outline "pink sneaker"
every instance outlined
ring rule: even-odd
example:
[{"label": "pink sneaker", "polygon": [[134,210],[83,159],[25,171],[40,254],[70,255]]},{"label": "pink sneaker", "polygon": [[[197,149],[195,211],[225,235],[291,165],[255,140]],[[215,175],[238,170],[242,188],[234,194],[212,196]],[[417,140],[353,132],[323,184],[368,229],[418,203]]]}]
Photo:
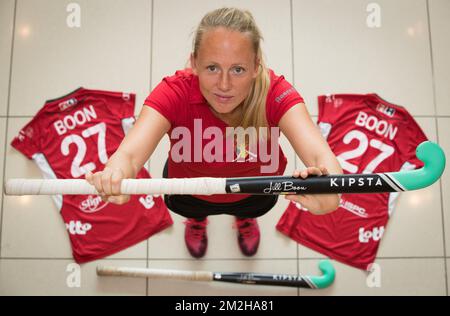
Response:
[{"label": "pink sneaker", "polygon": [[253,256],[257,252],[260,240],[260,232],[258,224],[256,218],[251,218],[243,219],[236,217],[236,224],[238,231],[238,243],[242,253],[247,256]]},{"label": "pink sneaker", "polygon": [[185,231],[185,242],[188,250],[192,256],[196,258],[200,258],[204,256],[206,252],[208,242],[206,228],[208,222],[206,218],[202,221],[198,221],[190,218],[183,222],[186,224]]}]

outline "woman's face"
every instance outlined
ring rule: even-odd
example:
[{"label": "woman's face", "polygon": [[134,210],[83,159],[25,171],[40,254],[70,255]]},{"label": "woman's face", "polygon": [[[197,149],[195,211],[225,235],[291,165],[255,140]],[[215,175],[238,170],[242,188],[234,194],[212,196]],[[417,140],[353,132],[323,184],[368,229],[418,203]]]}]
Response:
[{"label": "woman's face", "polygon": [[200,89],[203,95],[215,112],[226,115],[231,113],[245,100],[249,93],[254,80],[257,75],[259,62],[256,58],[256,54],[253,48],[249,36],[239,32],[230,30],[221,27],[205,32],[199,47],[196,58],[191,55],[191,64],[194,72],[199,78]]}]

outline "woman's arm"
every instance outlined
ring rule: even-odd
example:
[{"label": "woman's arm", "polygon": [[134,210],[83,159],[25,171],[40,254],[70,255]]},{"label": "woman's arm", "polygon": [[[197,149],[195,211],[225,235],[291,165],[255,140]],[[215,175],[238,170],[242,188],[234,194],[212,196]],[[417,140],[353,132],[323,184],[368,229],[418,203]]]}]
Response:
[{"label": "woman's arm", "polygon": [[[309,174],[320,175],[324,175],[328,173],[339,174],[343,173],[338,161],[326,141],[321,134],[318,128],[313,122],[306,108],[305,104],[301,103],[289,109],[281,118],[279,124],[280,129],[290,142],[296,153],[303,162],[309,168],[301,172],[296,171],[293,176],[300,176],[304,178]],[[288,199],[298,202],[315,214],[323,214],[336,209],[339,204],[339,196],[336,194],[325,194],[323,195],[309,195],[287,196]]]},{"label": "woman's arm", "polygon": [[[150,107],[144,105],[133,127],[123,140],[113,156],[117,154],[122,154],[129,157],[129,158],[135,173],[126,175],[134,178],[149,158],[162,138],[169,130],[171,126],[169,121],[157,111]],[[108,161],[107,166],[110,166]]]},{"label": "woman's arm", "polygon": [[161,139],[169,130],[171,126],[167,119],[154,109],[144,105],[137,120],[134,125],[125,137],[116,151],[107,162],[103,171],[92,174],[87,174],[86,178],[90,183],[94,185],[105,201],[107,200],[111,202],[121,204],[125,203],[129,200],[129,196],[120,195],[120,184],[122,179],[127,178],[135,178],[145,163],[149,158],[155,149]]}]

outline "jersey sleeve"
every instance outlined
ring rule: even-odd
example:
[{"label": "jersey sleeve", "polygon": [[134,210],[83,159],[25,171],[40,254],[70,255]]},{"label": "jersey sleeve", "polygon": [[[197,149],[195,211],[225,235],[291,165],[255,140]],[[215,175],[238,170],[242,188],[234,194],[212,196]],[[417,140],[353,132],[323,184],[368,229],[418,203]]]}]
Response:
[{"label": "jersey sleeve", "polygon": [[177,118],[182,112],[181,106],[186,103],[187,97],[182,86],[180,86],[181,82],[176,82],[165,77],[152,91],[146,99],[144,105],[148,106],[156,110],[162,115],[170,122],[172,126],[177,125]]},{"label": "jersey sleeve", "polygon": [[287,81],[285,80],[284,76],[279,76],[281,77],[276,78],[268,94],[267,101],[267,107],[266,109],[267,119],[270,126],[278,126],[279,122],[282,117],[289,109],[295,105],[300,103],[304,103],[304,100],[297,90]]},{"label": "jersey sleeve", "polygon": [[41,152],[40,143],[41,135],[41,131],[38,122],[37,118],[34,118],[22,128],[17,136],[13,140],[10,145],[12,146],[23,154],[29,159],[32,159],[33,155],[37,153]]},{"label": "jersey sleeve", "polygon": [[429,140],[419,125],[414,119],[413,117],[408,114],[409,123],[407,125],[407,129],[408,135],[407,140],[408,140],[406,149],[405,158],[405,162],[412,165],[416,168],[423,167],[423,162],[419,160],[416,156],[416,150],[417,146],[423,142]]},{"label": "jersey sleeve", "polygon": [[318,122],[326,123],[329,124],[333,125],[335,123],[336,117],[336,112],[334,109],[333,104],[333,100],[334,96],[330,95],[320,95],[322,96],[318,96]]},{"label": "jersey sleeve", "polygon": [[105,96],[107,104],[108,104],[108,108],[114,116],[120,118],[118,119],[123,119],[127,118],[134,117],[135,101],[135,93],[109,92],[105,92]]}]

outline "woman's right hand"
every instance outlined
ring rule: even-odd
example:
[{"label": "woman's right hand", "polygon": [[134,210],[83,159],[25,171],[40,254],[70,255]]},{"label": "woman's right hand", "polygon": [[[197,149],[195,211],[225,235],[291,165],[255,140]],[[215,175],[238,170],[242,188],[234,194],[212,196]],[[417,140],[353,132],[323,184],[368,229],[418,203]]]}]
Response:
[{"label": "woman's right hand", "polygon": [[99,172],[86,174],[85,179],[96,188],[103,201],[118,204],[124,204],[130,200],[130,195],[124,195],[120,193],[121,181],[124,179],[135,179],[145,163],[150,157],[160,140],[169,130],[171,126],[170,122],[162,115],[157,111],[147,106],[143,106],[140,114],[136,122],[126,135],[119,147],[109,159],[106,164],[104,170]]},{"label": "woman's right hand", "polygon": [[125,178],[122,169],[118,168],[111,168],[106,166],[103,171],[100,171],[93,174],[89,171],[84,178],[92,185],[94,185],[100,196],[104,202],[108,202],[121,205],[127,203],[130,199],[130,195],[122,195],[120,191],[121,185],[121,181]]}]

